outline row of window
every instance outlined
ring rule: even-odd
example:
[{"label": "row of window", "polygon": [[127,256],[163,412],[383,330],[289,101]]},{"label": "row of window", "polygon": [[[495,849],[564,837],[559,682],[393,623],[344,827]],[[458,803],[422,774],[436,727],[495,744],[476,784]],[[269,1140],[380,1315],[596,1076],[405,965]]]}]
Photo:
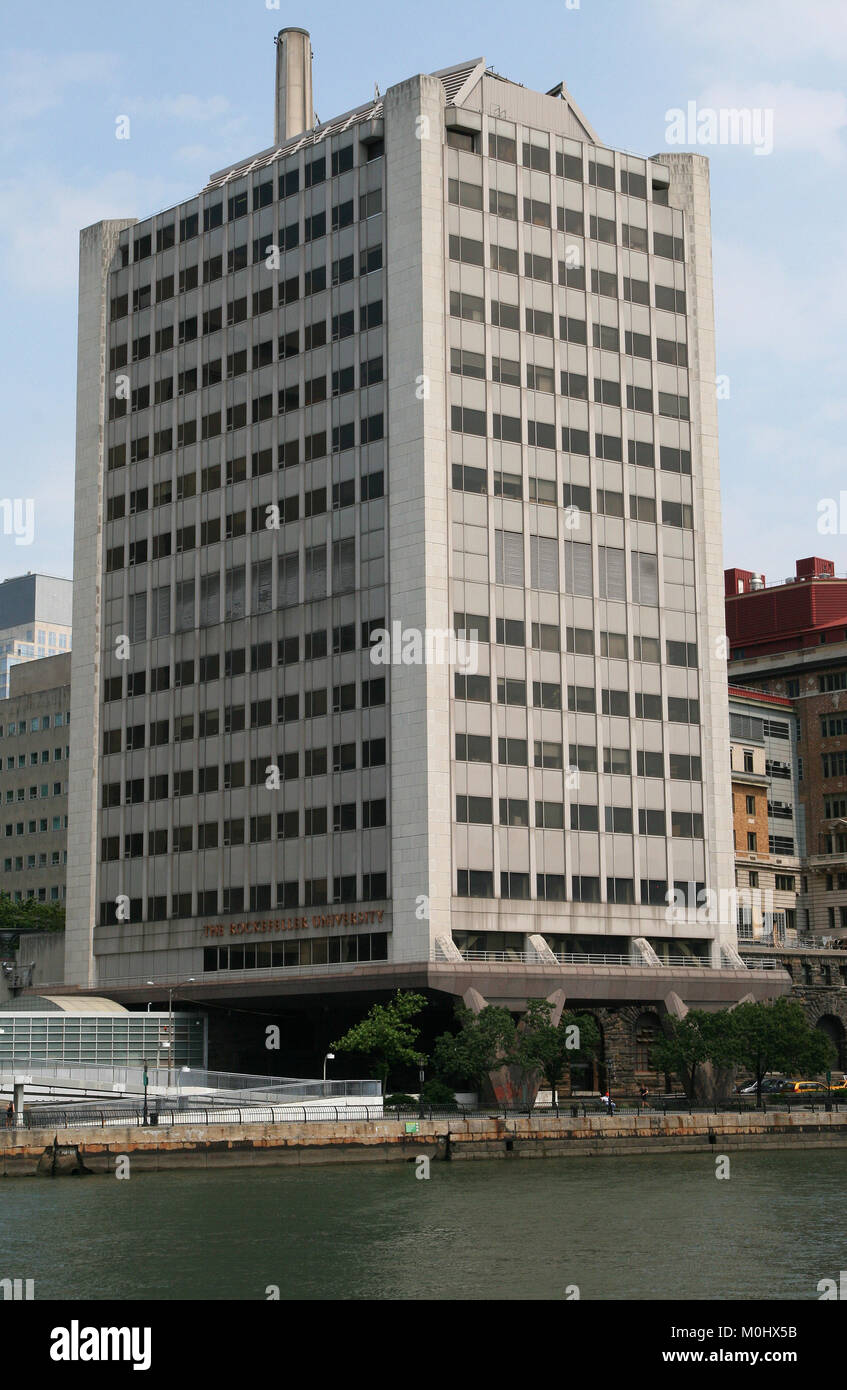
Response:
[{"label": "row of window", "polygon": [[[66,884],[50,886],[49,891],[46,887],[32,888],[21,890],[14,890],[11,895],[15,903],[20,903],[28,899],[34,899],[41,902],[52,901],[58,901],[66,897]],[[21,871],[23,867],[21,860],[16,858],[13,871],[10,860],[4,860],[4,868],[5,872]],[[27,865],[28,869],[32,869],[33,865]]]},{"label": "row of window", "polygon": [[[794,841],[793,837],[788,836],[768,835],[768,852],[772,854],[785,855],[794,855]],[[747,832],[746,839],[747,852],[758,853],[759,849],[758,836],[757,832]]]},{"label": "row of window", "polygon": [[[356,278],[357,262],[352,254],[330,262],[328,282],[326,266],[313,267],[305,272],[302,295],[299,275],[290,276],[278,284],[277,305],[283,308],[325,290],[328,284],[335,288]],[[151,334],[141,334],[129,342],[117,343],[110,348],[109,369],[116,372],[130,361],[137,362],[150,356]],[[355,333],[355,309],[333,315],[329,321],[329,341],[339,341]],[[365,278],[383,267],[383,246],[377,245],[361,249],[358,259],[358,275]],[[302,350],[307,352],[328,342],[327,318],[305,324]],[[278,338],[278,360],[298,355],[301,351],[299,328],[294,327]],[[360,305],[360,328],[365,331],[382,323],[380,300]],[[252,296],[253,315],[262,314],[274,308],[273,287],[266,286]],[[247,349],[228,355],[226,375],[229,379],[248,371]],[[226,320],[228,327],[247,318],[247,296],[228,302]],[[173,325],[163,325],[152,335],[155,353],[174,347]],[[198,287],[198,266],[180,270],[176,284],[179,295]],[[273,360],[273,339],[255,346],[252,351],[252,368],[267,365]],[[167,276],[156,282],[156,303],[165,302],[175,296],[174,276]],[[187,317],[179,321],[179,343],[197,340],[197,318]],[[247,265],[247,245],[228,252],[227,268],[228,274]],[[197,368],[178,374],[178,395],[197,389]],[[222,272],[218,257],[204,264],[204,273],[215,279]],[[203,332],[218,331],[212,325],[218,320],[203,316]],[[146,307],[140,302],[146,291],[134,291],[133,308]],[[123,310],[127,295],[111,301],[114,310]],[[218,328],[224,327],[222,311]]]},{"label": "row of window", "polygon": [[188,796],[205,794],[250,786],[261,786],[272,789],[284,782],[351,770],[384,766],[386,761],[386,741],[383,737],[362,740],[362,763],[357,765],[357,745],[354,741],[304,750],[301,774],[300,750],[250,759],[249,764],[242,760],[216,762],[199,768],[151,775],[146,780],[142,777],[103,783],[103,809]]},{"label": "row of window", "polygon": [[823,777],[828,778],[847,775],[847,750],[822,754]]},{"label": "row of window", "polygon": [[5,726],[0,722],[0,738],[5,737],[23,736],[28,733],[47,730],[52,727],[56,728],[68,726],[70,722],[70,711],[63,712],[59,711],[52,715],[45,715],[33,717],[29,720],[9,721]]},{"label": "row of window", "polygon": [[[487,750],[490,754],[491,740],[487,735],[456,734],[457,761],[491,762],[491,758],[482,756]],[[585,743],[568,744],[568,771],[595,773],[599,771],[597,746]],[[669,773],[671,780],[700,781],[702,776],[701,758],[696,755],[670,753],[669,758]],[[602,750],[602,770],[604,774],[627,776],[633,775],[630,748],[605,746]],[[664,755],[662,751],[648,750],[636,750],[636,776],[665,779]],[[534,742],[533,766],[563,768],[563,744],[540,740]],[[521,740],[498,739],[498,752],[507,755],[499,757],[498,762],[513,765],[528,765],[527,761],[514,763],[514,758],[519,757]]]},{"label": "row of window", "polygon": [[[520,210],[524,222],[534,226],[561,231],[581,237],[586,236],[586,220],[583,212],[575,208],[553,205],[548,201],[504,191],[491,187],[488,196],[488,210],[490,214],[506,220],[517,221]],[[649,250],[648,228],[622,222],[619,238],[615,219],[591,214],[588,220],[588,235],[591,240],[613,245],[619,242],[623,248],[645,252]],[[450,204],[482,212],[485,206],[483,185],[452,177],[448,182],[448,200]],[[656,256],[678,261],[685,261],[683,238],[653,231],[653,251]],[[495,269],[518,271],[516,258],[513,266],[493,264]]]},{"label": "row of window", "polygon": [[[197,681],[204,686],[221,677],[221,658],[218,652],[199,657],[199,670],[193,660],[175,660],[172,669],[170,664],[151,668],[149,686],[151,693],[190,686]],[[148,686],[146,670],[128,673],[125,686],[123,675],[107,677],[104,682],[104,702],[110,702],[147,694]],[[328,655],[328,631],[323,628],[306,635],[304,642],[304,660],[316,659]],[[249,649],[250,671],[270,669],[274,663],[273,642],[254,643]],[[355,650],[356,625],[351,623],[332,628],[332,654]],[[228,677],[246,674],[247,668],[247,648],[229,648],[224,655],[223,676]],[[277,660],[280,665],[298,664],[301,659],[300,636],[281,638],[277,643]],[[361,644],[364,649],[370,646],[373,632],[384,627],[384,618],[367,620],[361,624]]]},{"label": "row of window", "polygon": [[[168,912],[168,898],[163,895],[148,898],[146,904],[139,898],[130,898],[128,921],[133,923],[163,921],[169,917],[184,918],[234,912],[266,910],[275,907],[289,909],[351,902],[384,901],[387,896],[387,873],[383,872],[363,873],[359,892],[356,873],[331,879],[321,878],[285,881],[276,883],[276,903],[272,901],[274,885],[268,883],[251,885],[246,892],[243,885],[225,887],[220,894],[217,889],[181,893],[171,896]],[[118,905],[107,899],[99,904],[99,925],[114,925],[118,923]]]},{"label": "row of window", "polygon": [[[587,457],[620,462],[624,462],[623,436],[595,432],[592,450],[590,431],[564,425],[559,428],[560,444],[557,444],[557,428],[552,422],[526,420],[526,443],[531,447],[550,449]],[[492,412],[490,428],[486,410],[452,405],[451,410],[451,429],[456,433],[520,444],[524,441],[521,417]],[[649,441],[628,440],[627,461],[642,467],[655,467],[655,449]],[[661,453],[666,461],[660,465],[668,471],[690,473],[690,452],[662,446]],[[682,467],[684,453],[688,455],[688,468]],[[668,397],[668,401],[681,401],[684,398]],[[688,418],[677,411],[674,418]],[[670,408],[660,413],[674,415]],[[684,404],[687,413],[687,400]]]},{"label": "row of window", "polygon": [[[593,151],[589,145],[578,154],[555,150],[553,167],[557,176],[582,184],[615,190],[614,156],[605,152]],[[521,163],[524,168],[546,173],[551,173],[549,137],[542,132],[532,132],[529,139],[523,139],[521,145]],[[518,164],[518,142],[513,136],[491,131],[488,138],[488,154],[491,159],[514,164]],[[620,192],[646,200],[648,194],[646,174],[620,169]],[[662,201],[660,188],[653,188],[654,201]],[[587,147],[588,151],[587,171],[582,157]]]},{"label": "row of window", "polygon": [[[492,797],[459,795],[456,799],[456,821],[461,824],[494,825]],[[600,831],[600,809],[597,804],[570,802],[569,807],[570,830],[580,831]],[[699,813],[672,811],[671,816],[671,835],[675,838],[703,839],[703,816]],[[565,806],[563,802],[535,801],[535,828],[561,830],[565,828]],[[526,799],[499,798],[499,825],[529,827],[529,803]],[[632,806],[608,805],[603,808],[603,827],[606,832],[633,834]],[[638,834],[663,836],[667,834],[665,810],[641,808],[638,812]]]},{"label": "row of window", "polygon": [[[103,737],[103,752],[107,755],[127,751],[191,741],[196,737],[202,739],[268,726],[275,722],[300,721],[300,693],[295,692],[277,699],[277,717],[273,719],[273,701],[269,699],[253,701],[249,706],[239,705],[208,709],[199,713],[196,722],[193,714],[175,716],[172,723],[168,718],[153,721],[148,724],[127,725],[123,738],[121,728],[106,730]],[[330,691],[323,689],[304,691],[302,719],[314,718],[331,713],[339,713],[360,708],[365,709],[385,705],[385,677],[375,679],[362,681],[360,699],[357,706],[355,681],[335,686]]]},{"label": "row of window", "polygon": [[[153,588],[149,598],[146,590],[129,596],[129,641],[135,642],[179,632],[245,618],[249,612],[255,614],[270,612],[272,605],[272,559],[253,562],[251,566],[251,605],[247,607],[246,566],[236,566],[226,571],[223,584],[219,572],[199,576],[199,604],[196,603],[197,576],[193,575],[175,584],[175,612],[172,616],[171,585],[167,584]],[[304,578],[301,597],[300,555],[297,550],[277,556],[278,584],[277,609],[329,597],[328,582],[331,578],[333,596],[356,588],[355,539],[348,539],[332,542],[331,573],[327,567],[327,546],[306,547],[304,554]]]},{"label": "row of window", "polygon": [[[245,509],[201,521],[200,544],[205,545],[253,531],[274,530],[299,519],[301,514],[301,497],[299,492],[281,496],[277,501],[255,506],[249,512]],[[351,478],[332,484],[331,493],[326,486],[304,490],[302,498],[302,515],[307,518],[356,504],[356,480]],[[225,463],[210,465],[201,469],[201,489],[203,493],[220,489],[224,478],[227,485],[245,481],[247,474],[245,455]],[[195,522],[163,533],[153,538],[154,558],[172,553],[167,536],[175,554],[196,548],[197,532]],[[359,502],[364,503],[384,496],[384,470],[376,469],[359,478]],[[139,515],[150,508],[151,488],[145,486],[129,491],[129,515]],[[152,486],[152,508],[170,504],[175,499],[172,479],[165,479]],[[177,477],[175,500],[182,501],[196,496],[197,473],[191,472]],[[121,520],[127,513],[127,498],[123,492],[107,499],[107,521]],[[272,450],[264,449],[252,454],[252,477],[272,472]]]},{"label": "row of window", "polygon": [[[356,390],[355,369],[353,365],[333,371],[329,380],[325,374],[304,381],[303,406],[312,405],[328,399],[328,385],[333,398]],[[125,417],[128,406],[132,413],[149,408],[151,404],[151,389],[149,383],[133,389],[128,400],[124,397],[110,399],[109,420]],[[383,357],[379,355],[360,362],[359,388],[364,389],[383,381]],[[220,358],[202,364],[200,382],[203,389],[220,383],[223,379],[224,359]],[[173,399],[175,379],[171,374],[156,381],[153,387],[152,404],[161,405]],[[274,364],[274,341],[270,339],[252,348],[253,369]],[[179,373],[176,382],[179,397],[198,390],[197,368],[192,368]],[[282,399],[286,411],[300,408],[299,385],[286,386]],[[235,370],[246,356],[246,349],[227,358],[227,367],[232,359],[233,371],[227,373],[227,379],[240,373]],[[291,333],[280,341],[280,360],[283,360],[282,345],[288,346]],[[298,336],[296,329],[293,335],[296,342]],[[292,354],[286,350],[284,357]]]},{"label": "row of window", "polygon": [[[50,750],[46,748],[39,751],[31,751],[28,760],[26,754],[18,754],[16,759],[14,755],[7,756],[5,770],[23,769],[27,766],[34,766],[47,764],[51,762]],[[63,747],[54,747],[52,761],[59,761],[69,756],[69,746]],[[2,759],[0,759],[0,767],[2,767]]]},{"label": "row of window", "polygon": [[[253,507],[248,515],[246,510],[206,519],[201,525],[201,545],[221,539],[221,520],[226,538],[252,531],[273,530],[301,518],[301,496],[300,491],[280,497],[278,501]],[[326,486],[304,490],[302,496],[302,516],[308,518],[356,504],[356,480],[351,478]],[[170,529],[153,538],[154,559],[164,553],[172,553],[165,538],[175,542],[175,554],[196,548],[197,541],[196,521],[175,529],[174,535]],[[362,503],[384,496],[384,471],[380,469],[360,476],[358,501]],[[145,486],[129,491],[129,515],[139,515],[150,508],[151,488]],[[226,462],[224,475],[227,485],[247,480],[246,455]],[[173,499],[173,485],[170,478],[152,486],[152,508],[170,504]],[[203,469],[201,476],[203,492],[222,487],[222,465],[216,464]],[[120,493],[107,500],[107,521],[116,521],[126,516],[126,494]],[[253,456],[253,476],[272,471],[267,464],[272,450],[266,449]],[[196,473],[190,477],[196,486]],[[188,474],[178,480],[184,482]]]},{"label": "row of window", "polygon": [[[247,426],[247,402],[226,408],[224,426],[224,411],[215,411],[202,419],[199,437],[197,419],[186,420],[177,426],[176,433],[170,427],[154,432],[151,445],[151,435],[141,435],[129,441],[129,462],[132,464],[182,448]],[[363,446],[384,438],[384,412],[379,412],[359,420],[359,443]],[[350,421],[333,427],[331,433],[331,451],[336,454],[356,446],[356,421]],[[326,430],[307,436],[305,462],[327,455],[327,434]],[[273,395],[269,394],[252,401],[252,423],[273,416]],[[123,467],[127,461],[127,446],[124,442],[110,446],[108,453],[108,467],[110,471]],[[284,405],[289,387],[278,393],[280,413],[300,407]],[[298,457],[285,462],[284,467],[300,461]],[[279,445],[279,458],[288,457]]]},{"label": "row of window", "polygon": [[[450,316],[481,324],[486,322],[484,297],[464,291],[450,291]],[[623,298],[632,302],[644,302],[642,290],[637,290],[638,298],[634,299],[634,287],[648,283],[625,281],[626,294],[619,295],[617,275],[608,272],[592,271],[591,291],[618,300]],[[524,326],[526,333],[554,339],[555,316],[552,310],[525,307]],[[490,322],[493,326],[520,332],[521,318],[519,305],[491,299]],[[655,285],[655,308],[682,315],[686,313],[685,291]],[[564,341],[587,346],[587,320],[559,314],[559,338]],[[598,325],[594,336],[595,345],[612,350],[619,350],[619,331],[613,328],[603,329]],[[632,334],[632,355],[651,358],[649,335]],[[635,343],[640,339],[641,351],[635,352]]]},{"label": "row of window", "polygon": [[[327,230],[337,231],[352,225],[357,219],[357,203],[351,198],[331,206],[328,224],[326,208],[317,209],[303,216],[302,237],[300,233],[300,207],[290,209],[296,213],[295,220],[253,240],[253,262],[265,260],[273,246],[280,252],[289,250],[301,244],[319,240],[327,234]],[[360,193],[358,200],[358,221],[365,221],[383,212],[383,195],[380,186]],[[204,208],[203,232],[207,232],[223,225],[223,204]],[[145,259],[153,254],[152,232],[137,237],[134,243],[134,262]],[[223,258],[218,256],[204,262],[204,284],[217,278],[223,271],[215,264]],[[167,235],[176,229],[158,228],[156,254],[169,249],[176,243]],[[199,216],[190,214],[181,220],[180,230],[199,235]],[[238,206],[240,210],[230,221],[238,220],[247,214],[247,192],[230,199],[230,206]],[[111,317],[119,317],[128,310],[123,306],[127,296],[113,297]],[[136,293],[151,290],[148,285],[137,289]],[[148,307],[149,299],[134,307]],[[193,235],[181,236],[180,241],[193,239]]]},{"label": "row of window", "polygon": [[847,716],[826,716],[821,719],[821,737],[830,737],[843,736],[847,735]]},{"label": "row of window", "polygon": [[[299,810],[253,816],[232,818],[173,828],[168,850],[168,829],[150,830],[147,837],[147,855],[175,854],[251,844],[269,843],[274,839],[297,839],[350,830],[383,828],[387,823],[387,806],[385,797],[362,801],[360,813],[356,802],[305,808],[301,830]],[[132,833],[123,836],[123,855],[120,835],[103,836],[101,840],[101,859],[107,862],[144,856],[144,837],[142,833]],[[272,834],[275,822],[277,835]]]},{"label": "row of window", "polygon": [[357,935],[326,938],[296,938],[279,941],[227,947],[209,947],[204,949],[204,972],[250,969],[261,969],[388,960],[387,933],[362,933]]},{"label": "row of window", "polygon": [[[591,269],[587,280],[583,245],[572,243],[566,249],[566,258],[556,261],[551,257],[528,251],[524,252],[523,267],[524,278],[584,291],[588,288],[595,294],[649,307],[651,303],[650,281],[626,275],[622,276],[623,294],[619,290],[618,270]],[[448,245],[450,260],[480,268],[484,266],[484,244],[481,240],[450,234]],[[655,283],[653,302],[656,308],[681,314],[686,313],[686,296],[684,290]],[[515,248],[493,244],[489,248],[491,269],[518,276],[520,268],[518,252]]]},{"label": "row of window", "polygon": [[[252,195],[246,188],[233,194],[226,201],[227,221],[235,221],[247,215],[251,201],[253,212],[274,203],[274,177],[264,177],[252,185]],[[300,166],[286,168],[282,166],[276,182],[276,196],[282,199],[296,195],[301,189]],[[307,189],[325,182],[327,175],[327,156],[323,154],[304,165],[302,188]],[[350,145],[331,152],[330,178],[354,168],[354,146]],[[224,203],[222,199],[217,203],[208,202],[203,210],[202,228],[205,233],[224,224]],[[136,232],[132,241],[132,260],[137,263],[153,254],[153,233]],[[179,242],[184,243],[200,233],[200,213],[185,213],[179,220]],[[177,242],[177,221],[157,228],[155,244],[156,254],[169,249]],[[374,142],[365,147],[369,163],[382,155],[382,142]],[[128,240],[120,247],[122,263],[126,267],[130,258],[130,244]]]},{"label": "row of window", "polygon": [[[668,885],[666,880],[640,879],[640,899],[635,897],[635,882],[628,878],[606,878],[606,897],[601,897],[601,879],[595,876],[573,875],[570,880],[570,900],[576,902],[604,902],[667,906]],[[457,873],[457,897],[495,898],[493,870],[459,869]],[[557,901],[568,901],[566,876],[561,874],[536,874],[536,898]],[[531,899],[529,874],[500,872],[500,898]]]},{"label": "row of window", "polygon": [[[624,492],[596,487],[593,511],[590,486],[566,483],[562,487],[563,506],[569,511],[569,522],[580,513],[586,517],[596,514],[623,518],[626,514]],[[489,495],[488,469],[453,463],[452,469],[452,487],[456,490],[482,495]],[[524,481],[522,474],[494,469],[492,496],[523,501]],[[693,529],[693,510],[690,504],[663,499],[660,518],[663,524],[685,529]],[[629,515],[631,519],[655,524],[657,520],[656,498],[650,494],[629,493]],[[541,505],[557,505],[557,487],[555,481],[531,476],[528,480],[528,500]]]},{"label": "row of window", "polygon": [[[632,713],[629,691],[602,688],[599,712],[597,706],[597,692],[593,687],[569,684],[567,688],[567,710],[573,712],[591,714],[599,713],[614,717],[629,718]],[[669,723],[688,724],[700,724],[700,708],[698,699],[667,696],[667,719]],[[641,692],[634,692],[634,711],[636,719],[663,720],[662,695]],[[479,761],[491,761],[490,756],[469,756],[464,760]],[[557,704],[541,704],[541,708],[560,708]],[[478,752],[483,749],[481,744],[474,744]],[[466,737],[483,738],[481,734]],[[512,761],[502,757],[499,761]]]},{"label": "row of window", "polygon": [[51,796],[67,795],[68,783],[56,782],[50,784],[43,784],[28,787],[28,799],[25,788],[7,789],[5,795],[5,804],[19,803],[28,800],[44,799]]},{"label": "row of window", "polygon": [[[176,343],[182,345],[197,341],[200,334],[212,334],[248,319],[248,300],[245,296],[229,302],[225,321],[222,306],[204,312],[199,319],[194,314],[178,321]],[[153,354],[158,355],[175,348],[174,325],[170,324],[132,339],[130,360],[134,363],[145,360]],[[373,300],[359,306],[359,333],[365,332],[383,325],[383,300]],[[331,341],[336,342],[355,334],[355,309],[332,315],[330,323]],[[252,293],[252,317],[257,317],[274,310],[273,286]],[[307,297],[327,288],[326,266],[305,272],[304,290]],[[226,361],[226,379],[240,376],[248,370],[247,349],[228,354]],[[278,359],[294,356],[299,352],[299,332],[292,331],[278,338]],[[295,277],[293,282],[280,282],[277,303],[281,307],[299,297],[299,279]],[[178,394],[184,395],[197,388],[196,366],[177,376]],[[110,349],[110,370],[114,371],[126,365],[129,344],[123,343]],[[314,323],[310,328],[310,346],[319,346],[326,341],[325,324],[323,334]]]},{"label": "row of window", "polygon": [[[19,836],[60,831],[67,828],[69,818],[65,815],[48,818],[41,818],[37,821],[31,819],[29,822],[5,823],[4,834],[6,838],[11,838],[13,834]],[[57,863],[60,861],[54,856],[52,863]]]}]

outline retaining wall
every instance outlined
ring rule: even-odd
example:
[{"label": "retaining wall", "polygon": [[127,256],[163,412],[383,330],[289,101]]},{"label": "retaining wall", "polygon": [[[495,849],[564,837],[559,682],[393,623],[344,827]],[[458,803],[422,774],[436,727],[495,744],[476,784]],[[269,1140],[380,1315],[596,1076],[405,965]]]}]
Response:
[{"label": "retaining wall", "polygon": [[[847,1112],[792,1111],[761,1114],[591,1116],[587,1117],[463,1117],[415,1121],[417,1132],[407,1132],[405,1120],[304,1123],[107,1128],[74,1127],[56,1131],[58,1145],[78,1147],[85,1168],[94,1173],[113,1172],[117,1155],[129,1155],[135,1171],[350,1162],[410,1161],[423,1154],[436,1159],[465,1160],[588,1156],[825,1147],[847,1149]],[[34,1175],[47,1148],[52,1149],[54,1133],[43,1130],[0,1130],[0,1175],[8,1177]]]}]

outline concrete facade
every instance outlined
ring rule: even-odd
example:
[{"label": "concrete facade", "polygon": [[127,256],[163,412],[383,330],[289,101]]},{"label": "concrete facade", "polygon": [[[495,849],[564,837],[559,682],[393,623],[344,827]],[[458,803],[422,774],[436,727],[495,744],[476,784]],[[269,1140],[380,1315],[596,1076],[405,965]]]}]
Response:
[{"label": "concrete facade", "polygon": [[[103,224],[82,234],[81,265],[71,862],[68,891],[67,982],[102,989],[154,977],[219,983],[246,975],[383,961],[399,982],[406,964],[492,956],[626,969],[628,961],[692,971],[712,1000],[744,988],[731,917],[673,919],[667,894],[709,888],[720,901],[733,880],[708,186],[708,162],[693,154],[640,159],[603,146],[564,90],[532,94],[474,61],[392,86],[385,97],[215,175],[197,198],[146,221]],[[375,662],[371,629],[473,634],[475,671],[437,660]]]},{"label": "concrete facade", "polygon": [[45,902],[64,902],[67,859],[71,652],[15,665],[10,674],[10,693],[0,701],[0,860],[2,867],[1,890],[17,902],[32,898]]}]

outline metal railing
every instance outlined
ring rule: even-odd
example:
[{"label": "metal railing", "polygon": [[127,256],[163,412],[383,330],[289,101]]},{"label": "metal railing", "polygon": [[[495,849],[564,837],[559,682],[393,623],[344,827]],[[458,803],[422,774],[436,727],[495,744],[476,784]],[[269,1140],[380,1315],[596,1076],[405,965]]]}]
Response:
[{"label": "metal railing", "polygon": [[[383,1109],[382,1105],[324,1106],[283,1106],[233,1105],[179,1108],[149,1104],[146,1127],[142,1109],[104,1106],[28,1109],[23,1112],[21,1129],[54,1131],[91,1128],[171,1128],[181,1126],[227,1126],[253,1124],[296,1124],[360,1122],[401,1123],[412,1121],[465,1118],[539,1118],[584,1119],[608,1114],[608,1108],[600,1098],[561,1098],[558,1105],[532,1106],[521,1105],[505,1106],[415,1105],[405,1108]],[[755,1094],[700,1105],[678,1095],[654,1097],[645,1107],[638,1098],[613,1098],[615,1115],[661,1116],[668,1114],[702,1115],[768,1113],[802,1110],[814,1114],[847,1112],[847,1099],[841,1091],[828,1100],[823,1092],[813,1100],[803,1095],[763,1096],[762,1106],[757,1108]]]},{"label": "metal railing", "polygon": [[[643,968],[650,965],[642,956],[627,954],[553,951],[556,961],[563,965],[584,965],[604,967],[610,966]],[[543,965],[553,963],[535,951],[516,950],[491,951],[459,948],[463,960],[468,963],[517,963]],[[659,959],[659,965],[651,968],[679,968],[684,967],[711,968],[711,960],[706,957],[698,957],[679,954],[672,954]],[[440,963],[448,958],[436,948],[430,958]]]},{"label": "metal railing", "polygon": [[[147,1066],[148,1092],[168,1090],[180,1092],[197,1089],[224,1094],[282,1101],[292,1101],[350,1096],[375,1099],[381,1096],[381,1083],[376,1079],[322,1080],[213,1071],[177,1066],[172,1068]],[[122,1089],[140,1094],[144,1091],[144,1070],[140,1065],[119,1067],[17,1061],[0,1063],[0,1084],[4,1083],[4,1073],[27,1074],[33,1078],[33,1086],[46,1085],[52,1082],[104,1090]]]}]

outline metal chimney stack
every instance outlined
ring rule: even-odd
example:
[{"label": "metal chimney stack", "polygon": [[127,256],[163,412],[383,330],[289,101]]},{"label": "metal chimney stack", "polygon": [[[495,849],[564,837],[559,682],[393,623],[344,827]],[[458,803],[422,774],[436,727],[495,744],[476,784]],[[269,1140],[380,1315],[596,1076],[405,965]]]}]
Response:
[{"label": "metal chimney stack", "polygon": [[312,84],[312,49],[308,31],[298,28],[287,28],[278,32],[277,39],[275,122],[275,142],[276,146],[313,128],[315,123]]}]

